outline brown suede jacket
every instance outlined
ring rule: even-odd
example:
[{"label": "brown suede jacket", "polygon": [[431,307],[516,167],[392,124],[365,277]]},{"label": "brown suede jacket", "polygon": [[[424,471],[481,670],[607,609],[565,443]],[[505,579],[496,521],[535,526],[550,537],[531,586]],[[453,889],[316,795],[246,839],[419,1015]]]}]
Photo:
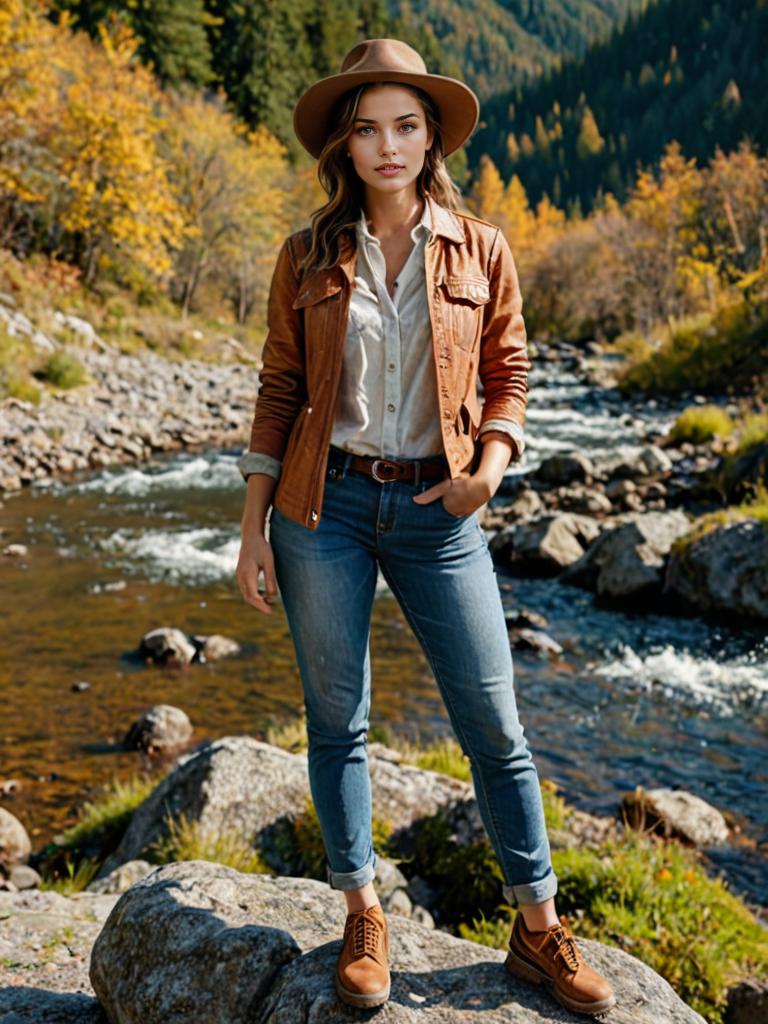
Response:
[{"label": "brown suede jacket", "polygon": [[[425,271],[444,447],[452,479],[475,470],[481,450],[475,441],[480,424],[491,419],[509,419],[523,425],[527,403],[529,362],[521,296],[513,254],[500,229],[489,222],[442,207],[428,194],[433,231],[425,250]],[[311,241],[309,228],[290,234],[279,251],[268,298],[268,328],[248,449],[282,460],[282,470],[272,501],[282,514],[307,527],[316,529],[321,515],[328,452],[336,405],[356,257],[355,235],[343,236],[337,265],[301,278],[296,270]],[[478,374],[483,387],[484,401],[481,412],[477,391]]]}]

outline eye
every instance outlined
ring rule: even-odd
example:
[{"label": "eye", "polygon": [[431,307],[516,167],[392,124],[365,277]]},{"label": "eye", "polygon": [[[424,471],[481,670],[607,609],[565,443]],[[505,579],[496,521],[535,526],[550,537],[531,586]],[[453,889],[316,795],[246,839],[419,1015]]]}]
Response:
[{"label": "eye", "polygon": [[364,126],[359,126],[356,130],[356,134],[363,134],[366,130],[370,128],[372,131],[372,126],[368,125],[362,125]]},{"label": "eye", "polygon": [[400,127],[405,128],[409,128],[413,130],[416,130],[416,126],[414,124],[407,122],[406,122]]}]

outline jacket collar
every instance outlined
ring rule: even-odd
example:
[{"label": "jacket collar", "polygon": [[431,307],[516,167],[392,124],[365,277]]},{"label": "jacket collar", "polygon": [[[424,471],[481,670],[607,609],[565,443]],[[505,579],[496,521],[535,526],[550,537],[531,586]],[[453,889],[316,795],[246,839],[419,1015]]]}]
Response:
[{"label": "jacket collar", "polygon": [[[439,204],[428,192],[425,198],[429,208],[429,219],[431,223],[431,240],[437,236],[441,236],[460,244],[465,242],[465,234],[459,219],[449,210]],[[337,264],[351,284],[354,280],[357,251],[356,232],[343,233],[339,243],[339,260]]]}]

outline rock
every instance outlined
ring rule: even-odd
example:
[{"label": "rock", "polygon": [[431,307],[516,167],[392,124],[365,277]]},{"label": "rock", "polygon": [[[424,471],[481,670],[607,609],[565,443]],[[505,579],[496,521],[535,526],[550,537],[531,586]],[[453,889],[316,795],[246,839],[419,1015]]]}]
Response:
[{"label": "rock", "polygon": [[764,619],[768,618],[768,528],[757,519],[747,518],[718,526],[672,552],[664,579],[664,591],[680,596],[691,605],[703,611],[745,615]]},{"label": "rock", "polygon": [[37,887],[42,881],[40,874],[34,869],[26,864],[15,864],[10,871],[10,880],[18,891]]},{"label": "rock", "polygon": [[26,863],[31,853],[31,844],[29,836],[24,826],[12,813],[0,807],[0,869],[9,872],[15,865]]},{"label": "rock", "polygon": [[0,1020],[13,1024],[107,1024],[107,1018],[94,995],[88,975],[91,947],[118,897],[80,893],[67,897],[48,890],[29,889],[16,893],[0,892],[0,978]]},{"label": "rock", "polygon": [[611,529],[606,529],[590,546],[580,560],[574,563],[562,574],[561,580],[595,589],[598,594],[616,597],[644,594],[662,587],[666,558],[673,542],[689,530],[690,522],[683,511],[674,510],[665,512],[653,511],[642,513],[629,513]]},{"label": "rock", "polygon": [[86,891],[96,893],[120,893],[126,890],[137,881],[146,876],[150,871],[154,870],[155,865],[143,859],[135,859],[122,864],[105,877],[92,880],[86,887]]},{"label": "rock", "polygon": [[194,645],[180,629],[173,627],[160,627],[145,634],[141,639],[138,650],[138,656],[144,659],[148,658],[158,664],[189,664],[195,656],[196,650]]},{"label": "rock", "polygon": [[123,744],[126,749],[138,749],[150,754],[178,749],[188,743],[193,733],[193,727],[185,711],[171,705],[161,704],[151,708],[132,724],[124,737]]},{"label": "rock", "polygon": [[561,510],[595,514],[609,514],[612,510],[612,504],[605,494],[595,488],[578,484],[571,486],[558,488],[556,492],[557,505]]},{"label": "rock", "polygon": [[544,631],[537,629],[521,628],[512,635],[512,644],[515,649],[528,650],[534,650],[542,654],[558,656],[563,652],[562,646]]},{"label": "rock", "polygon": [[[217,864],[195,861],[163,865],[121,895],[92,947],[90,981],[109,1018],[124,1024],[156,1024],[187,1019],[193,1006],[195,1024],[286,1024],[358,1019],[359,1013],[341,1005],[332,982],[346,914],[341,895],[316,880],[247,875]],[[469,1008],[475,1024],[541,1024],[563,1014],[546,989],[517,980],[504,969],[505,951],[464,940],[392,913],[388,917],[392,987],[391,999],[376,1011],[376,1019],[393,1024],[465,1024]],[[702,1024],[702,1018],[684,1004],[655,972],[630,954],[582,937],[578,942],[588,962],[609,979],[617,994],[618,1007],[610,1013],[615,1024]]]},{"label": "rock", "polygon": [[217,634],[206,636],[194,635],[192,639],[198,649],[198,658],[202,661],[212,661],[240,653],[241,647],[239,643],[233,639]]},{"label": "rock", "polygon": [[571,513],[555,513],[517,526],[512,536],[512,549],[510,561],[515,567],[547,575],[555,575],[564,567],[578,560],[584,553],[584,548],[580,540],[581,525]]},{"label": "rock", "polygon": [[627,478],[623,479],[616,479],[612,480],[605,486],[605,495],[612,500],[622,499],[628,494],[635,491],[637,488],[633,480]]},{"label": "rock", "polygon": [[768,983],[755,979],[742,982],[729,989],[728,993],[724,1019],[726,1024],[768,1024]]},{"label": "rock", "polygon": [[669,472],[672,468],[672,461],[668,454],[657,445],[651,444],[642,449],[638,457],[638,461],[646,475],[652,474]]},{"label": "rock", "polygon": [[[206,831],[217,833],[232,830],[250,841],[256,836],[265,841],[265,856],[273,858],[276,869],[289,870],[271,841],[277,830],[305,810],[309,790],[306,754],[293,754],[248,736],[226,737],[182,756],[173,770],[156,787],[134,813],[116,851],[107,858],[96,877],[104,878],[120,865],[140,857],[156,840],[167,837],[166,815],[185,816]],[[472,795],[472,785],[442,774],[373,757],[369,762],[374,798],[374,812],[392,823],[394,829],[407,827],[417,816],[432,814],[454,797]]]},{"label": "rock", "polygon": [[19,543],[14,543],[6,546],[3,550],[3,555],[18,557],[26,557],[28,554],[28,548],[26,545]]},{"label": "rock", "polygon": [[686,791],[661,788],[645,790],[639,785],[634,792],[625,794],[621,805],[630,825],[635,828],[651,828],[667,837],[672,836],[683,839],[699,847],[706,847],[727,843],[729,836],[728,828],[722,813],[702,799]]},{"label": "rock", "polygon": [[509,516],[516,521],[531,519],[541,514],[544,510],[544,504],[537,491],[530,488],[525,488],[507,510]]},{"label": "rock", "polygon": [[550,484],[568,484],[575,481],[584,482],[595,476],[595,467],[591,460],[585,455],[577,450],[566,454],[557,454],[544,459],[536,471],[535,476],[537,480]]}]

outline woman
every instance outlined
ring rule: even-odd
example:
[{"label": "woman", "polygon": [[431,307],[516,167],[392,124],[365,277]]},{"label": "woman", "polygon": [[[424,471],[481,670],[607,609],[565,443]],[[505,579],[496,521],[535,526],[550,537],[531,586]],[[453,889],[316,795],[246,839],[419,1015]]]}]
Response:
[{"label": "woman", "polygon": [[[379,567],[429,659],[457,737],[469,759],[483,821],[504,873],[503,897],[518,909],[510,939],[509,971],[528,980],[548,983],[564,1006],[592,1015],[615,1004],[610,984],[586,964],[554,902],[558,882],[552,867],[537,773],[517,714],[510,649],[495,569],[475,511],[493,495],[511,458],[521,456],[529,363],[517,276],[510,248],[497,227],[456,211],[458,191],[448,177],[442,158],[466,142],[477,124],[479,105],[473,91],[457,80],[429,74],[419,53],[396,39],[373,39],[358,44],[347,54],[340,73],[312,84],[295,105],[296,136],[314,157],[329,201],[312,216],[312,227],[292,234],[281,247],[270,289],[267,336],[249,448],[237,463],[248,484],[237,576],[245,601],[269,615],[279,587],[299,664],[307,711],[309,781],[326,848],[328,883],[345,894],[348,913],[334,979],[340,998],[352,1005],[374,1007],[389,998],[390,986],[388,924],[374,889],[376,857],[371,839],[371,796],[366,749],[370,693],[370,619]],[[477,396],[478,374],[486,394],[481,414]],[[271,502],[269,540],[265,536],[265,517]]]}]

